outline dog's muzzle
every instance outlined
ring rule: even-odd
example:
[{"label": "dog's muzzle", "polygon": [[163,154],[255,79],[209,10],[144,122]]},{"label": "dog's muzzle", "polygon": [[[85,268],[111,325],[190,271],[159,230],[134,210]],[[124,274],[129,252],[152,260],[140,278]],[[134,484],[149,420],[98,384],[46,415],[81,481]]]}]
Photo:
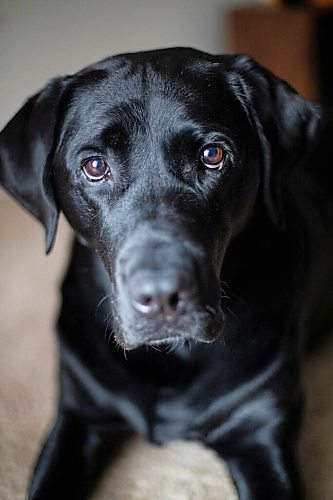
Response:
[{"label": "dog's muzzle", "polygon": [[166,343],[189,338],[209,342],[215,339],[221,329],[222,315],[219,305],[219,289],[217,279],[207,272],[207,263],[203,253],[193,242],[183,241],[167,233],[151,230],[145,226],[126,239],[120,250],[116,261],[114,306],[116,322],[116,340],[124,347],[128,349],[144,344],[153,344]]}]

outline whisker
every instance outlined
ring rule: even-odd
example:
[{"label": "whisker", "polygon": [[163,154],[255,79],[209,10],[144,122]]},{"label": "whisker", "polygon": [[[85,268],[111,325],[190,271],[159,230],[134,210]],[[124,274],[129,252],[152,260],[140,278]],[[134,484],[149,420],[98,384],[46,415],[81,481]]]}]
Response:
[{"label": "whisker", "polygon": [[224,281],[220,281],[220,288],[221,292],[226,293],[226,291],[230,295],[232,294],[231,291],[230,287],[228,283]]},{"label": "whisker", "polygon": [[96,313],[98,310],[107,299],[111,299],[111,293],[107,294],[106,294],[100,301],[96,307]]},{"label": "whisker", "polygon": [[109,315],[105,318],[106,324],[104,334],[104,338],[105,340],[109,329],[110,322],[111,316],[112,315]]},{"label": "whisker", "polygon": [[224,305],[224,309],[236,320],[238,321],[239,318],[238,318],[237,314],[233,311],[232,310],[232,309]]},{"label": "whisker", "polygon": [[216,313],[216,309],[211,306],[207,304],[204,305],[205,310],[209,312],[211,314],[215,315]]},{"label": "whisker", "polygon": [[148,351],[149,347],[150,347],[156,351],[158,352],[162,352],[161,349],[157,349],[159,348],[153,345],[148,345],[150,346],[146,346],[146,350]]},{"label": "whisker", "polygon": [[186,340],[186,339],[177,338],[168,346],[167,351],[167,353],[172,353],[178,351],[176,350],[180,350],[184,347]]},{"label": "whisker", "polygon": [[108,341],[108,345],[110,345],[111,340],[113,337],[113,332],[111,329],[109,334]]}]

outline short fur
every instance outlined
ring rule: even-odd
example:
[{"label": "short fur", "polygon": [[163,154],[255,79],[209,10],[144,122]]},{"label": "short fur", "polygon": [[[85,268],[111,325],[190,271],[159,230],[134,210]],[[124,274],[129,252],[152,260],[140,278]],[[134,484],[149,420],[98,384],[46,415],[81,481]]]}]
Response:
[{"label": "short fur", "polygon": [[[62,289],[63,300],[57,328],[60,348],[60,396],[56,421],[35,468],[28,499],[85,499],[110,456],[131,429],[141,433],[156,444],[177,438],[198,440],[213,448],[228,464],[241,500],[300,499],[303,493],[295,452],[303,402],[300,365],[307,339],[314,339],[331,325],[330,292],[333,273],[331,125],[319,108],[301,98],[293,89],[246,56],[214,56],[190,49],[176,48],[111,57],[70,76],[53,80],[21,109],[0,135],[0,183],[45,226],[47,252],[53,246],[59,211],[63,212],[76,233],[71,260]],[[202,151],[218,144],[225,157],[220,169],[206,168]],[[99,181],[90,181],[85,172],[88,160],[97,158],[109,166],[107,174]]]}]

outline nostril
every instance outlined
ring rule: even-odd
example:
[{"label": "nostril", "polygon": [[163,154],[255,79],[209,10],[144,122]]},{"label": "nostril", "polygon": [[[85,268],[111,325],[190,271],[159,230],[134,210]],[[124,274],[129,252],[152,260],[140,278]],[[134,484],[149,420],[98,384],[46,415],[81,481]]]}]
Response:
[{"label": "nostril", "polygon": [[173,293],[168,299],[167,304],[171,310],[175,310],[178,308],[180,301],[178,293]]},{"label": "nostril", "polygon": [[143,293],[137,292],[136,294],[136,290],[130,292],[133,308],[143,315],[148,316],[146,317],[151,317],[155,316],[159,314],[161,309],[161,305],[158,300],[158,298],[155,294],[154,296]]},{"label": "nostril", "polygon": [[139,297],[139,301],[143,306],[147,306],[151,305],[152,301],[153,301],[152,297],[148,296],[144,296],[144,295]]}]

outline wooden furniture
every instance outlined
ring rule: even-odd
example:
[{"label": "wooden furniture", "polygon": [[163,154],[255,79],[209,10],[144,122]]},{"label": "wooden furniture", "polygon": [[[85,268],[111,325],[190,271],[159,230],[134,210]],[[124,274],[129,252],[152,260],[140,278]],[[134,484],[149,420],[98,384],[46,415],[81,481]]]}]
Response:
[{"label": "wooden furniture", "polygon": [[239,52],[248,54],[282,78],[286,80],[303,96],[314,101],[321,101],[325,104],[332,105],[333,93],[333,10],[301,7],[256,6],[252,7],[233,8],[229,12],[229,52]]}]

